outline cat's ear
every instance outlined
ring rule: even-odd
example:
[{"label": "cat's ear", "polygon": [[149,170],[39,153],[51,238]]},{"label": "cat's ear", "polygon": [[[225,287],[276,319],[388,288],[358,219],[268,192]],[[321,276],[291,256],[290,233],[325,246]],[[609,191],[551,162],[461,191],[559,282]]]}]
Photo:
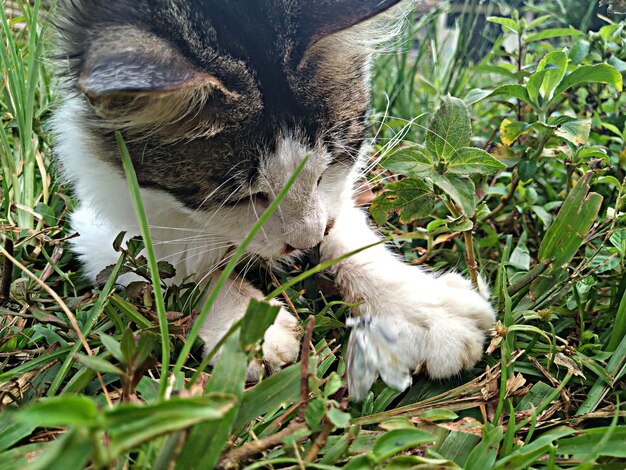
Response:
[{"label": "cat's ear", "polygon": [[307,42],[305,47],[309,47],[324,37],[351,28],[377,16],[389,10],[404,0],[323,0],[314,2],[306,2],[302,12],[301,29],[303,36]]},{"label": "cat's ear", "polygon": [[198,104],[203,97],[215,93],[235,95],[224,87],[217,78],[195,67],[174,48],[165,41],[149,33],[129,28],[121,28],[108,31],[99,38],[94,39],[85,53],[78,74],[77,87],[85,96],[98,115],[106,119],[127,127],[156,126],[181,118],[181,112],[193,111],[193,103]]}]

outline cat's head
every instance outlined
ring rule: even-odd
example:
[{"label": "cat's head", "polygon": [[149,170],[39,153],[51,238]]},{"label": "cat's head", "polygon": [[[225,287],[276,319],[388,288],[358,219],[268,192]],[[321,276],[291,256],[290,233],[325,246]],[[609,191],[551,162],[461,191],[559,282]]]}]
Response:
[{"label": "cat's head", "polygon": [[311,158],[297,181],[251,250],[270,259],[295,249],[307,249],[320,242],[338,209],[338,201],[346,190],[346,180],[360,156],[366,134],[366,117],[369,100],[368,69],[371,42],[385,30],[376,22],[401,0],[80,0],[65,0],[61,2],[61,54],[66,60],[66,73],[73,100],[82,103],[71,125],[88,134],[99,159],[121,169],[112,130],[121,130],[127,140],[141,186],[166,192],[207,224],[207,231],[242,239],[275,194],[279,192],[305,156]]}]

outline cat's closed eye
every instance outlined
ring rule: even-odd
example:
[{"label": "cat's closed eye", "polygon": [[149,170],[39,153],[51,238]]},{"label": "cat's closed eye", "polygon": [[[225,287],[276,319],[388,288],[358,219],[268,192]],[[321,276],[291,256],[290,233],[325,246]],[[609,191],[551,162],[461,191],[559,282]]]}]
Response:
[{"label": "cat's closed eye", "polygon": [[264,192],[259,192],[248,196],[233,200],[229,200],[225,202],[225,205],[231,206],[236,205],[258,205],[265,209],[270,205],[271,201],[271,197],[268,193]]}]

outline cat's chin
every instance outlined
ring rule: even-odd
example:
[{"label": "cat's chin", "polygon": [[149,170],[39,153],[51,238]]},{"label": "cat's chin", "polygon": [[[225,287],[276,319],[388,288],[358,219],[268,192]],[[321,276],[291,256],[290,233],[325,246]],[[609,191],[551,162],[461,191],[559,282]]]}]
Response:
[{"label": "cat's chin", "polygon": [[290,252],[289,254],[281,254],[280,256],[276,256],[265,258],[265,262],[269,268],[278,272],[283,272],[289,266],[298,261],[303,253],[304,252],[300,250]]},{"label": "cat's chin", "polygon": [[291,262],[299,258],[299,257],[305,250],[298,249],[286,243],[268,245],[254,244],[254,243],[248,248],[248,253],[254,256],[257,256],[268,262],[276,262],[280,263]]}]

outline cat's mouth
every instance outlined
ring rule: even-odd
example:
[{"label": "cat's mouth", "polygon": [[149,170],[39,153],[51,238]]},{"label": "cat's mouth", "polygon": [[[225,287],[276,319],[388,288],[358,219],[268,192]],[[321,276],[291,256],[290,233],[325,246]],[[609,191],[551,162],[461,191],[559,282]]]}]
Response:
[{"label": "cat's mouth", "polygon": [[285,246],[282,252],[282,256],[286,256],[298,250],[292,246],[288,244],[285,244]]}]

